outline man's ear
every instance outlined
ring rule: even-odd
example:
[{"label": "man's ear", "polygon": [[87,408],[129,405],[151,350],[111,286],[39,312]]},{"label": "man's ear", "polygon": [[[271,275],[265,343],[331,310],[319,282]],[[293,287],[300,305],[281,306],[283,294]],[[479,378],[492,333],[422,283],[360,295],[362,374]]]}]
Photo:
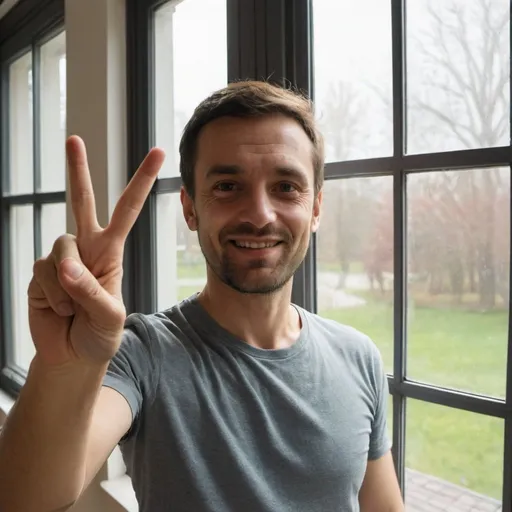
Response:
[{"label": "man's ear", "polygon": [[317,231],[320,224],[321,210],[322,203],[323,197],[323,189],[319,191],[314,200],[312,221],[311,224],[311,230],[313,233]]},{"label": "man's ear", "polygon": [[182,185],[180,192],[180,197],[182,205],[184,217],[188,226],[191,231],[197,231],[197,219],[193,200]]}]

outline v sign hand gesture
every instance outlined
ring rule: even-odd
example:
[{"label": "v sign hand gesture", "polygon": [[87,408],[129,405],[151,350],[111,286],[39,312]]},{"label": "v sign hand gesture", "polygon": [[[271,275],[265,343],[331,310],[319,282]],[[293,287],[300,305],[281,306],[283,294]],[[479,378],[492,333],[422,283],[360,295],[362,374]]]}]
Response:
[{"label": "v sign hand gesture", "polygon": [[50,255],[35,262],[33,276],[28,289],[30,328],[38,357],[45,366],[57,366],[71,362],[79,362],[103,366],[115,355],[120,343],[126,314],[121,292],[123,271],[122,266],[125,241],[139,214],[164,161],[164,152],[156,148],[150,151],[119,199],[108,227],[100,227],[97,220],[95,202],[87,160],[85,145],[79,137],[73,136],[68,139],[66,147],[70,182],[70,195],[77,228],[77,236],[63,235],[57,239]]}]

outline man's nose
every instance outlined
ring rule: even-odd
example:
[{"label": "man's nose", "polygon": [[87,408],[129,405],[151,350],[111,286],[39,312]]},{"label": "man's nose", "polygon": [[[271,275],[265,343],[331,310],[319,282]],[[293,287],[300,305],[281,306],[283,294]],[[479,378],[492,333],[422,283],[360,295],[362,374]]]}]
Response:
[{"label": "man's nose", "polygon": [[261,228],[276,221],[276,215],[275,206],[273,203],[266,190],[257,189],[257,190],[252,189],[243,199],[243,206],[240,218],[240,222],[248,222],[258,228]]}]

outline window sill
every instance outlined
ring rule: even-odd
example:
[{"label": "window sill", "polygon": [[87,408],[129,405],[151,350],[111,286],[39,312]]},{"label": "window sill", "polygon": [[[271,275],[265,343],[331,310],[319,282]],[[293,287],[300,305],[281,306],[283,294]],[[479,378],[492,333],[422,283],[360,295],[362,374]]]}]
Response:
[{"label": "window sill", "polygon": [[5,391],[0,390],[0,427],[2,426],[6,418],[15,402],[15,401],[11,396],[4,392]]},{"label": "window sill", "polygon": [[124,475],[117,478],[106,480],[101,482],[101,486],[105,492],[111,496],[115,500],[128,512],[138,512],[139,509],[134,490],[132,486],[130,477],[128,475]]}]

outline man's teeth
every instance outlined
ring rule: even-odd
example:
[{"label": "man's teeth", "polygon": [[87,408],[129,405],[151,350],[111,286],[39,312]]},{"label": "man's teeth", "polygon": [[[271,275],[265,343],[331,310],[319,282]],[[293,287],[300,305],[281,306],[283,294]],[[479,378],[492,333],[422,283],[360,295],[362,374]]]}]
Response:
[{"label": "man's teeth", "polygon": [[258,249],[267,248],[275,246],[279,242],[271,242],[263,243],[265,242],[259,243],[254,242],[234,241],[235,245],[239,247],[245,248]]}]

